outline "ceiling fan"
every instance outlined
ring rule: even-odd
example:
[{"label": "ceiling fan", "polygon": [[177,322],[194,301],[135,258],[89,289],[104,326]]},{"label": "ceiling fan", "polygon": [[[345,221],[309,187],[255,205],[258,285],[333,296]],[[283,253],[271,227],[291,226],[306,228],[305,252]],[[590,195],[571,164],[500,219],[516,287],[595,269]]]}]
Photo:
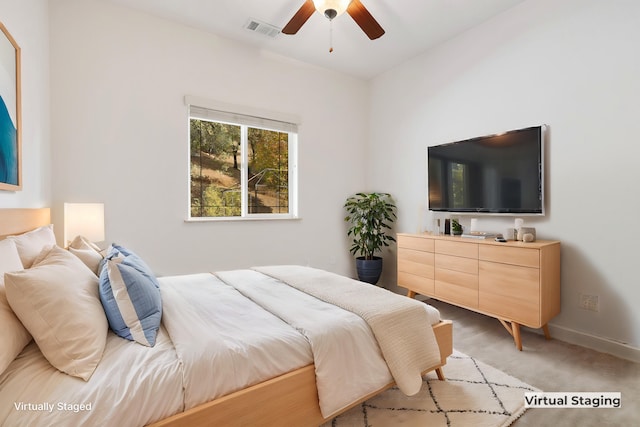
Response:
[{"label": "ceiling fan", "polygon": [[307,0],[285,26],[281,32],[285,34],[296,34],[304,24],[316,10],[322,14],[331,21],[346,11],[360,27],[371,40],[381,37],[385,32],[384,30],[360,1],[361,0]]}]

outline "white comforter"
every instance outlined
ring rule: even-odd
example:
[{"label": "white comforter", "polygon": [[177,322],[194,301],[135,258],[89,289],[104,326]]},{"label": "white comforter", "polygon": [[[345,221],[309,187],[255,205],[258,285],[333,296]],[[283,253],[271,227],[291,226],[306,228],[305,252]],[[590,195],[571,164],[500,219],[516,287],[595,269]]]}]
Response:
[{"label": "white comforter", "polygon": [[328,303],[333,304],[360,316],[371,329],[388,367],[399,389],[407,395],[414,395],[420,391],[422,384],[422,373],[439,365],[441,360],[438,344],[424,304],[377,287],[323,270],[293,265],[283,265],[256,268],[256,270],[282,281],[295,288]]},{"label": "white comforter", "polygon": [[218,277],[235,288],[248,298],[282,319],[297,330],[310,344],[313,354],[321,413],[326,418],[365,396],[382,388],[393,380],[370,328],[362,318],[352,313],[301,292],[278,280],[253,270],[236,270],[216,273]]},{"label": "white comforter", "polygon": [[167,417],[183,410],[182,375],[173,345],[164,328],[160,328],[155,346],[150,348],[123,339],[110,332],[101,362],[88,382],[62,373],[52,367],[42,354],[33,340],[0,376],[0,424],[7,427],[74,426],[141,426]]},{"label": "white comforter", "polygon": [[183,367],[186,409],[310,364],[313,360],[311,350],[305,338],[277,317],[263,309],[211,274],[198,274],[194,275],[166,277],[159,279],[163,298],[163,322],[173,342],[179,359]]},{"label": "white comforter", "polygon": [[[326,418],[353,402],[391,382],[392,378],[370,329],[359,316],[296,290],[273,278],[250,269],[216,273],[159,278],[163,300],[163,322],[155,347],[148,348],[110,334],[102,361],[88,382],[61,373],[50,365],[32,341],[0,377],[0,424],[7,426],[38,426],[115,425],[119,427],[140,426],[156,421],[221,396],[310,364],[315,364],[321,411]],[[437,311],[429,307],[432,325],[439,320]]]}]

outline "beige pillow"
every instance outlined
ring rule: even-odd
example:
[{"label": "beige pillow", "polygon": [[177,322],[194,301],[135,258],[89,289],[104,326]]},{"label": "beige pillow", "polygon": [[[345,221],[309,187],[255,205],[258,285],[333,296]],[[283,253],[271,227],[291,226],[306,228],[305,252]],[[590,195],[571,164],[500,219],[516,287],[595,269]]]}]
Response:
[{"label": "beige pillow", "polygon": [[2,281],[5,272],[15,271],[24,269],[19,256],[17,248],[13,240],[0,240],[0,281]]},{"label": "beige pillow", "polygon": [[6,240],[11,240],[15,242],[22,264],[24,268],[30,268],[32,265],[36,257],[46,248],[56,245],[56,241],[53,229],[53,224],[48,224],[50,225],[40,227],[24,234],[13,236],[8,236]]},{"label": "beige pillow", "polygon": [[69,245],[68,250],[77,257],[98,276],[99,274],[99,269],[100,263],[103,259],[100,249],[94,244],[82,236],[77,236]]},{"label": "beige pillow", "polygon": [[54,367],[70,375],[88,380],[100,361],[105,347],[108,325],[99,297],[98,279],[76,256],[55,245],[44,258],[30,269],[6,274],[5,283],[7,298],[13,310],[33,337],[44,355]]},{"label": "beige pillow", "polygon": [[22,264],[20,259],[14,242],[10,240],[2,240],[0,243],[0,326],[2,330],[0,337],[0,375],[31,340],[31,336],[16,316],[10,306],[6,297],[6,293],[4,283],[4,275],[6,272],[19,271],[23,269]]}]

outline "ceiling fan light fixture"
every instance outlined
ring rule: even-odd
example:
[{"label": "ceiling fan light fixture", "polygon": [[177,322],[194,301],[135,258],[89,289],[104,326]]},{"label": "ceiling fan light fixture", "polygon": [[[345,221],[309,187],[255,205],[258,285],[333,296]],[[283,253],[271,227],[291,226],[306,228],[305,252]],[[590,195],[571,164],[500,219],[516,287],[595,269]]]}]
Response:
[{"label": "ceiling fan light fixture", "polygon": [[335,17],[339,16],[345,12],[352,0],[313,0],[316,10],[321,13],[330,20],[334,19]]}]

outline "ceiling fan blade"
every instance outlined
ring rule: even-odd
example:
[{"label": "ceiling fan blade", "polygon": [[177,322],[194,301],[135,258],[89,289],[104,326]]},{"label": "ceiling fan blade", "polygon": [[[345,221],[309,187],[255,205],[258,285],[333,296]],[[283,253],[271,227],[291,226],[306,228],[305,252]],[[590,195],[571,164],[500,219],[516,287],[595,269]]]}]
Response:
[{"label": "ceiling fan blade", "polygon": [[346,11],[360,27],[371,40],[381,37],[385,32],[384,30],[360,1],[361,0],[352,0]]},{"label": "ceiling fan blade", "polygon": [[306,0],[305,2],[291,19],[285,26],[282,30],[282,33],[291,35],[296,34],[303,25],[315,11],[315,6],[312,0]]}]

